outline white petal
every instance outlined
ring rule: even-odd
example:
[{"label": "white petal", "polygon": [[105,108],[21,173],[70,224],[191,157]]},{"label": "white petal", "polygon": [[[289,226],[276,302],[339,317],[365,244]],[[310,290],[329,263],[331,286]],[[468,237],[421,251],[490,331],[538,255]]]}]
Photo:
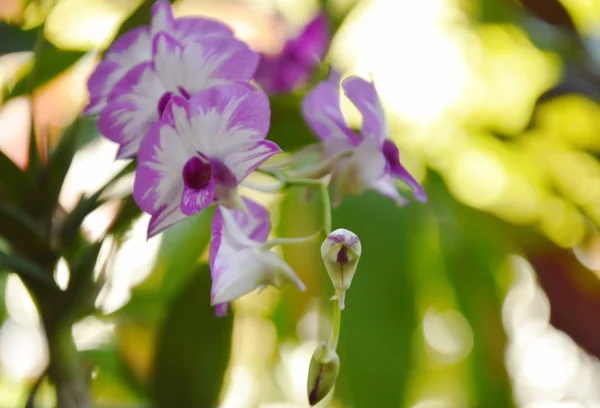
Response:
[{"label": "white petal", "polygon": [[224,268],[218,276],[218,279],[213,283],[212,296],[212,305],[231,301],[252,291],[267,284],[279,287],[286,281],[291,281],[295,283],[301,291],[305,289],[304,285],[296,275],[289,265],[282,260],[272,252],[262,250],[258,248],[248,248],[238,252],[230,258]]},{"label": "white petal", "polygon": [[217,281],[213,281],[212,296],[212,305],[231,301],[245,294],[246,294],[267,283],[268,272],[257,248],[247,248],[232,255],[226,262],[223,269],[218,275]]},{"label": "white petal", "polygon": [[237,210],[231,210],[224,207],[220,207],[221,215],[222,213],[224,227],[223,228],[223,238],[227,239],[229,245],[235,248],[253,248],[258,247],[260,243],[249,238],[240,228],[234,217],[233,212]]},{"label": "white petal", "polygon": [[361,142],[360,145],[355,148],[352,160],[357,171],[357,175],[360,179],[361,184],[368,186],[383,175],[385,171],[386,161],[384,156],[380,149],[379,145],[374,139],[369,139]]}]

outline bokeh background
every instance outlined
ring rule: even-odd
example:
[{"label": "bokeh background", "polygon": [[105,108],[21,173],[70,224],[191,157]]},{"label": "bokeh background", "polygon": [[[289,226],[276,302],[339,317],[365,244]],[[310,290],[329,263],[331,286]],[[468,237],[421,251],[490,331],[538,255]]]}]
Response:
[{"label": "bokeh background", "polygon": [[[264,0],[175,1],[175,15],[200,14],[222,19],[256,50],[275,54],[324,4],[335,30],[327,60],[346,74],[358,74],[375,80],[403,163],[425,186],[430,202],[400,208],[375,194],[347,198],[333,214],[334,227],[348,228],[360,236],[364,252],[343,313],[340,346],[341,370],[336,389],[319,407],[527,407],[600,407],[600,162],[600,0],[362,0]],[[329,336],[332,288],[322,264],[317,243],[285,248],[283,254],[309,288],[303,294],[290,287],[250,294],[236,302],[228,318],[216,319],[208,304],[209,280],[206,266],[210,211],[147,241],[144,234],[149,217],[141,216],[124,236],[105,242],[97,270],[106,282],[96,302],[99,311],[73,326],[76,344],[91,374],[92,396],[97,407],[207,407],[217,397],[221,408],[307,408],[306,382],[309,361],[316,344]],[[52,1],[0,0],[0,84],[3,90],[0,111],[0,149],[22,168],[26,166],[31,111],[35,113],[34,129],[56,145],[62,131],[80,112],[87,100],[85,81],[123,22],[134,17],[148,20],[148,4],[135,0],[66,0]],[[0,407],[23,406],[49,358],[37,310],[21,280],[8,270],[0,275]],[[127,164],[113,161],[117,147],[97,135],[94,119],[85,119],[85,135],[60,196],[61,206],[72,210],[82,194],[90,194]],[[277,235],[302,236],[318,230],[321,221],[318,201],[304,203],[301,189],[282,195],[251,195],[272,209]],[[299,116],[302,91],[272,99],[271,137],[289,152],[315,141]],[[31,30],[42,22],[51,45],[37,74],[34,98],[25,97],[23,84],[31,67]],[[90,240],[101,235],[121,206],[119,201],[107,203],[86,218],[84,226]],[[37,407],[52,407],[53,388],[43,380],[37,394]],[[63,287],[69,279],[68,267],[59,262],[54,278]],[[352,124],[359,125],[360,115],[347,103],[343,110]]]}]

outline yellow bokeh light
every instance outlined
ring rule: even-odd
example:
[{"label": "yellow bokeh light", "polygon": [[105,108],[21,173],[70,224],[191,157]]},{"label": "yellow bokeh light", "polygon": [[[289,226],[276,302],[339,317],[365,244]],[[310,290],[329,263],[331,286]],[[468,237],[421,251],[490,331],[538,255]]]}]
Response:
[{"label": "yellow bokeh light", "polygon": [[505,169],[502,162],[495,156],[486,152],[474,150],[466,150],[455,158],[454,165],[450,171],[448,180],[452,191],[467,204],[477,207],[488,207],[495,203],[504,193],[507,186],[507,177]]}]

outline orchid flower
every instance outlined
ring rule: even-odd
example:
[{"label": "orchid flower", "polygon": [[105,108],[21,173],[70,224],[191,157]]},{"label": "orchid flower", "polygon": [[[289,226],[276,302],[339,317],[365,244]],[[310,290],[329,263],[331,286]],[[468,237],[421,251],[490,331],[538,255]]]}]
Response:
[{"label": "orchid flower", "polygon": [[173,224],[204,209],[214,203],[231,208],[245,208],[237,190],[238,184],[267,159],[281,151],[275,143],[265,140],[270,120],[270,110],[267,96],[249,85],[239,84],[216,86],[192,95],[189,99],[176,95],[171,97],[160,120],[151,126],[140,148],[133,192],[134,198],[142,210],[152,215],[147,236],[153,236]]},{"label": "orchid flower", "polygon": [[[422,202],[426,201],[426,194],[419,184],[400,163],[398,148],[390,138],[382,106],[373,83],[356,76],[347,77],[342,83],[342,87],[347,97],[357,108],[363,117],[363,121],[360,135],[351,130],[345,122],[340,108],[339,91],[339,77],[334,74],[331,78],[318,84],[304,99],[302,105],[302,112],[306,122],[320,140],[325,161],[335,156],[343,158],[336,160],[332,168],[330,184],[334,192],[334,205],[339,205],[344,195],[349,194],[359,195],[367,189],[371,189],[393,199],[400,205],[405,205],[408,201],[399,194],[393,178],[399,178],[411,188],[416,199]],[[343,152],[351,152],[349,156],[339,156]]]},{"label": "orchid flower", "polygon": [[296,37],[287,40],[282,51],[275,55],[262,55],[255,77],[258,84],[268,93],[272,94],[289,92],[307,83],[312,73],[324,57],[330,42],[331,35],[327,17],[324,13],[320,13],[310,21]]},{"label": "orchid flower", "polygon": [[236,209],[228,209],[221,206],[217,207],[212,224],[212,238],[210,248],[210,264],[212,281],[211,302],[215,307],[216,314],[222,316],[226,314],[229,302],[243,295],[268,285],[279,287],[284,283],[289,281],[295,284],[300,290],[304,290],[304,285],[289,265],[269,249],[270,245],[266,242],[271,227],[268,211],[257,203],[245,197],[246,212]]},{"label": "orchid flower", "polygon": [[258,62],[258,55],[242,42],[232,38],[214,38],[182,44],[165,31],[154,35],[152,47],[152,61],[140,63],[130,70],[113,88],[107,99],[107,105],[101,113],[98,124],[101,133],[106,137],[120,144],[117,158],[128,158],[136,155],[142,140],[151,124],[159,119],[170,98],[176,95],[187,98],[195,93],[216,85],[248,82],[254,73]]},{"label": "orchid flower", "polygon": [[90,102],[84,113],[91,115],[98,115],[107,104],[107,99],[114,85],[132,68],[142,62],[149,62],[152,58],[152,42],[155,35],[160,32],[168,32],[177,41],[183,43],[210,38],[230,38],[234,36],[232,30],[222,23],[208,18],[192,17],[174,19],[171,9],[171,4],[167,1],[156,1],[151,10],[151,21],[149,25],[136,28],[126,33],[114,42],[104,55],[102,60],[89,78],[88,85],[90,96]]}]

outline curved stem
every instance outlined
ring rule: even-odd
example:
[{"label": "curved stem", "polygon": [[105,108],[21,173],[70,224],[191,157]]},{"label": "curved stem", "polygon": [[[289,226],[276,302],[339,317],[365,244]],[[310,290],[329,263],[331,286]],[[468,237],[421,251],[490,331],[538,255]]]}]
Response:
[{"label": "curved stem", "polygon": [[264,243],[262,248],[268,249],[272,248],[278,245],[299,244],[309,242],[320,236],[322,231],[319,231],[315,233],[308,236],[303,237],[287,238],[275,238]]},{"label": "curved stem", "polygon": [[333,319],[332,330],[330,338],[328,343],[328,347],[332,350],[336,350],[337,348],[340,333],[341,323],[341,310],[338,302],[334,302],[333,311]]}]

